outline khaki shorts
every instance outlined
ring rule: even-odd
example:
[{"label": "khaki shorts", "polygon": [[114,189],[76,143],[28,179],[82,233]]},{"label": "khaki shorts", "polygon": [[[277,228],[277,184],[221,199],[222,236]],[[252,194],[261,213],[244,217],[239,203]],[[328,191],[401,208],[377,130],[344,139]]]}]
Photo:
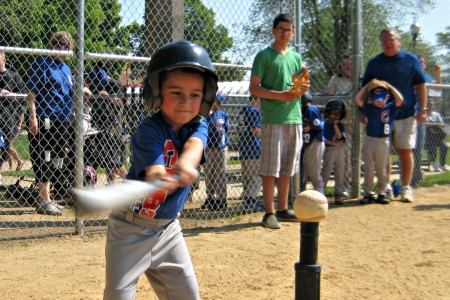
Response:
[{"label": "khaki shorts", "polygon": [[413,116],[408,118],[399,120],[395,120],[393,124],[393,146],[397,149],[414,149],[416,144],[417,123],[415,116]]},{"label": "khaki shorts", "polygon": [[302,125],[296,124],[263,124],[261,127],[261,136],[262,148],[260,160],[260,169],[259,175],[264,176],[272,176],[279,177],[280,174],[291,176],[298,172],[299,168],[299,162],[300,152],[302,145]]}]

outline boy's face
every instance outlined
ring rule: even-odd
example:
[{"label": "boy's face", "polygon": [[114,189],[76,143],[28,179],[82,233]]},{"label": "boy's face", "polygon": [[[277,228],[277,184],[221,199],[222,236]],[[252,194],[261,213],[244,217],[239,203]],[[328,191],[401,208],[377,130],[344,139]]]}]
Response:
[{"label": "boy's face", "polygon": [[161,108],[162,115],[165,121],[176,131],[191,120],[198,115],[203,97],[204,79],[202,75],[197,73],[186,72],[179,69],[168,72],[166,79],[161,87],[161,97],[162,101]]},{"label": "boy's face", "polygon": [[337,110],[331,110],[329,113],[329,120],[332,121],[339,120],[340,115],[340,113],[341,115],[340,110],[336,109]]},{"label": "boy's face", "polygon": [[276,41],[287,43],[289,43],[295,33],[294,27],[292,23],[282,21],[277,24],[276,28],[273,28],[272,31]]},{"label": "boy's face", "polygon": [[373,105],[379,108],[381,108],[387,103],[387,99],[383,101],[373,101]]}]

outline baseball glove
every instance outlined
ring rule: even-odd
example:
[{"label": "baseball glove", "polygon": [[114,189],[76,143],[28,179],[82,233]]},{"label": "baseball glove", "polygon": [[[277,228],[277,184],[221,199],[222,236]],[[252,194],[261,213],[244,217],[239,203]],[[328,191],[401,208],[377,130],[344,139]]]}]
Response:
[{"label": "baseball glove", "polygon": [[383,88],[387,90],[389,90],[387,85],[383,82],[377,79],[372,79],[369,83],[367,89],[369,91],[373,90],[374,89],[379,87]]},{"label": "baseball glove", "polygon": [[303,68],[296,73],[292,75],[292,81],[293,87],[290,89],[290,93],[295,95],[300,98],[303,94],[307,92],[307,89],[301,87],[305,83],[309,83],[310,79],[308,72],[308,69],[305,65]]}]

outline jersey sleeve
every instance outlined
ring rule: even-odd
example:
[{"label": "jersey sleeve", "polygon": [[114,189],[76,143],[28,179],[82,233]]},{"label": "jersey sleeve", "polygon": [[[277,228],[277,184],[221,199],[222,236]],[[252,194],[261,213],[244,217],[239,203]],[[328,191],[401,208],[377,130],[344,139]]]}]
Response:
[{"label": "jersey sleeve", "polygon": [[166,139],[164,136],[155,124],[146,119],[141,124],[132,138],[131,144],[132,154],[132,164],[133,168],[131,171],[135,174],[130,174],[129,178],[134,179],[141,179],[145,178],[145,167],[152,165],[165,165],[164,156],[164,146]]}]

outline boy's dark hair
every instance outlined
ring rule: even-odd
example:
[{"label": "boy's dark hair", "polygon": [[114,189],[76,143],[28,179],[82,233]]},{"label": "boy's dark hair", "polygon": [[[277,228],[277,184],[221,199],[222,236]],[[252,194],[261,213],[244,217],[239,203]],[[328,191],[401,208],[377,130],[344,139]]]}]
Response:
[{"label": "boy's dark hair", "polygon": [[293,19],[289,14],[282,13],[278,15],[277,15],[274,20],[273,23],[273,29],[275,29],[281,21],[282,22],[287,22],[293,24],[294,24],[294,20]]},{"label": "boy's dark hair", "polygon": [[[205,77],[205,73],[197,69],[195,69],[190,67],[187,67],[183,68],[178,68],[174,70],[178,70],[184,73],[197,74],[201,75],[204,79]],[[169,73],[169,70],[164,70],[159,73],[159,89],[163,88],[162,87],[162,85],[166,80]]]}]

